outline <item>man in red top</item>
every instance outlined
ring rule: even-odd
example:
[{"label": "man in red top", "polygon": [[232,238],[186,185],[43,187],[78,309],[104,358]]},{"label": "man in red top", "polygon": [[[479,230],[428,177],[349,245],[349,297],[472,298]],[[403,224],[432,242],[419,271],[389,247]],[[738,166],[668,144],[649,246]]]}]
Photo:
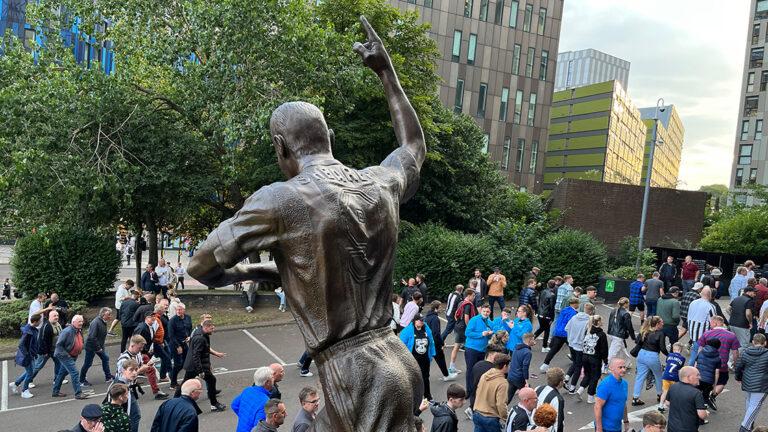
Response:
[{"label": "man in red top", "polygon": [[54,354],[59,361],[60,367],[54,381],[52,397],[62,397],[67,396],[60,392],[61,385],[65,376],[69,374],[71,379],[76,399],[87,399],[88,397],[82,390],[80,385],[79,372],[75,361],[85,346],[82,334],[83,320],[83,315],[75,315],[72,319],[71,325],[62,330],[57,341]]},{"label": "man in red top", "polygon": [[683,293],[690,291],[697,280],[698,280],[700,272],[698,265],[692,262],[692,258],[689,254],[685,259],[685,260],[681,267],[681,276],[683,289]]},{"label": "man in red top", "polygon": [[765,278],[760,278],[758,284],[754,287],[757,291],[755,299],[755,312],[759,315],[762,306],[765,301],[768,300],[768,280]]}]

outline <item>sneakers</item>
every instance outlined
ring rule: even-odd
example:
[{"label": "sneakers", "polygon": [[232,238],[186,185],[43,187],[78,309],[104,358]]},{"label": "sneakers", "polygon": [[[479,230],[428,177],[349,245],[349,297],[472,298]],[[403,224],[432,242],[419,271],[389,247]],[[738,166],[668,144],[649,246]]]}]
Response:
[{"label": "sneakers", "polygon": [[540,370],[541,372],[545,372],[549,369],[549,365],[545,363],[540,366]]},{"label": "sneakers", "polygon": [[571,376],[566,374],[564,380],[565,385],[564,385],[566,389],[568,388],[568,384],[567,384],[570,380]]},{"label": "sneakers", "polygon": [[666,408],[666,407],[662,405],[659,405],[657,409],[658,409],[659,412],[663,414],[664,412],[665,414]]},{"label": "sneakers", "polygon": [[30,382],[28,386],[30,388],[34,388],[37,386],[32,382]]},{"label": "sneakers", "polygon": [[163,400],[167,399],[169,395],[161,391],[157,391],[159,392],[155,393],[154,398],[156,400]]},{"label": "sneakers", "polygon": [[62,384],[68,384],[69,382],[69,380],[68,379],[64,379],[62,382]]},{"label": "sneakers", "polygon": [[550,352],[550,348],[548,347],[542,347],[541,352],[544,353],[548,353]]},{"label": "sneakers", "polygon": [[461,373],[462,371],[458,369],[453,368],[449,368],[449,374],[455,374],[457,375]]},{"label": "sneakers", "polygon": [[158,381],[159,383],[163,383],[170,382],[169,378],[159,378]]},{"label": "sneakers", "polygon": [[577,388],[576,390],[575,386],[567,386],[566,384],[565,388],[567,389],[569,395],[573,395],[577,394]]},{"label": "sneakers", "polygon": [[715,411],[717,411],[717,405],[715,399],[716,399],[716,395],[710,394],[708,401],[709,406]]},{"label": "sneakers", "polygon": [[610,370],[606,364],[602,369],[602,374],[609,374],[610,372]]},{"label": "sneakers", "polygon": [[8,383],[11,390],[14,394],[18,394],[19,392],[18,385],[14,382]]},{"label": "sneakers", "polygon": [[650,390],[655,384],[655,380],[654,376],[650,373],[649,373],[646,379],[645,385],[645,389],[648,390]]},{"label": "sneakers", "polygon": [[590,404],[594,404],[596,400],[594,395],[588,395],[587,399],[587,403]]},{"label": "sneakers", "polygon": [[109,331],[108,333],[107,331],[107,336],[114,337],[118,336],[117,334],[111,331]]},{"label": "sneakers", "polygon": [[301,377],[312,377],[314,374],[310,371],[301,371],[300,374]]},{"label": "sneakers", "polygon": [[465,409],[464,413],[467,418],[471,421],[473,417],[473,413],[472,409],[468,407],[468,408]]},{"label": "sneakers", "polygon": [[286,312],[286,307],[284,306],[280,306],[278,309],[282,312]]},{"label": "sneakers", "polygon": [[220,412],[225,411],[226,407],[226,406],[220,403],[215,404],[217,405],[211,405],[211,412]]},{"label": "sneakers", "polygon": [[113,382],[114,381],[114,377],[107,377],[109,378],[105,378],[105,383],[108,383],[109,384]]},{"label": "sneakers", "polygon": [[641,406],[646,404],[641,400],[638,398],[633,398],[631,405],[634,406]]},{"label": "sneakers", "polygon": [[465,346],[462,344],[459,349],[459,351],[464,352],[465,352]]},{"label": "sneakers", "polygon": [[440,378],[441,381],[452,381],[456,380],[457,376],[458,375],[454,374],[449,373],[449,375]]},{"label": "sneakers", "polygon": [[35,396],[28,391],[30,390],[26,390],[22,392],[21,397],[27,399],[34,397]]},{"label": "sneakers", "polygon": [[580,401],[583,401],[583,397],[582,396],[585,389],[583,388],[585,387],[579,387],[579,388],[575,393],[577,397]]},{"label": "sneakers", "polygon": [[253,311],[253,307],[249,306],[248,307],[247,305],[246,310],[248,313],[252,313]]},{"label": "sneakers", "polygon": [[87,381],[82,381],[80,384],[81,387],[92,387],[92,384],[86,380]]},{"label": "sneakers", "polygon": [[538,375],[534,374],[530,374],[530,378],[533,379],[538,379],[539,377]]}]

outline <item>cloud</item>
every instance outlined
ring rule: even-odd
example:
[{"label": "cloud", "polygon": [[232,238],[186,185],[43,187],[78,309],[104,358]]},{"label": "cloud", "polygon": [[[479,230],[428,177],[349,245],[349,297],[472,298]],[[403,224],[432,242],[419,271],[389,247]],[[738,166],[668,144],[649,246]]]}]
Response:
[{"label": "cloud", "polygon": [[725,8],[720,0],[686,1],[650,0],[642,2],[622,0],[582,0],[565,2],[560,41],[560,52],[593,48],[632,62],[627,92],[638,107],[655,106],[658,98],[663,97],[666,104],[674,104],[686,129],[679,178],[683,189],[698,189],[701,185],[717,183],[729,184],[734,142],[736,134],[749,14],[749,2],[732,2]]}]

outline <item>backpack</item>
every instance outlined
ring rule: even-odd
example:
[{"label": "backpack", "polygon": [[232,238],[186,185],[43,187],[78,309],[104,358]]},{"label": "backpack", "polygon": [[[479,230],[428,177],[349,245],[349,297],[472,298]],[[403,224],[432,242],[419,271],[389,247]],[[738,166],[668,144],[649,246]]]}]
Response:
[{"label": "backpack", "polygon": [[129,246],[127,250],[127,253],[130,255],[132,255],[134,251],[132,246]]},{"label": "backpack", "polygon": [[[463,310],[466,304],[468,304],[472,305],[472,302],[468,300],[464,300],[459,306],[454,314],[454,318],[458,321],[464,322],[463,321]],[[470,319],[476,315],[476,311],[473,305],[471,308],[470,306]]]},{"label": "backpack", "polygon": [[590,333],[585,336],[583,344],[583,354],[595,355],[596,348],[599,338],[597,333]]}]

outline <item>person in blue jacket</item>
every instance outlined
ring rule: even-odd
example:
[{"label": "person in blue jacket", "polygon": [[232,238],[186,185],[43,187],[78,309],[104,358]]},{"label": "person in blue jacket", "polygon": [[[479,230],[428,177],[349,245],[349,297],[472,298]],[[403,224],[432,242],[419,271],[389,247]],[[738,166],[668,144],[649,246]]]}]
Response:
[{"label": "person in blue jacket", "polygon": [[401,340],[412,354],[419,366],[421,371],[423,381],[424,393],[424,397],[429,400],[433,400],[430,389],[429,381],[430,363],[436,352],[435,344],[432,332],[429,327],[425,325],[424,318],[420,313],[416,313],[411,323],[401,331],[400,336]]},{"label": "person in blue jacket", "polygon": [[529,332],[533,332],[532,319],[534,312],[530,305],[520,305],[516,311],[516,318],[509,324],[507,324],[508,328],[506,329],[509,333],[509,340],[506,347],[512,352],[518,344],[523,343],[523,335]]},{"label": "person in blue jacket", "polygon": [[512,352],[511,357],[510,366],[507,379],[509,383],[508,388],[507,404],[509,404],[517,390],[521,389],[525,387],[529,387],[529,368],[532,356],[532,352],[531,348],[535,343],[535,338],[532,332],[526,332],[522,338],[522,342],[517,344]]},{"label": "person in blue jacket", "polygon": [[[42,316],[39,314],[31,315],[30,322],[20,329],[22,334],[15,358],[15,363],[25,368],[26,372],[21,395],[22,398],[31,398],[33,396],[28,389],[33,376],[34,367],[38,353],[38,328],[42,321]],[[12,392],[17,393],[18,389],[16,384],[13,381],[10,385]]]},{"label": "person in blue jacket", "polygon": [[549,367],[550,362],[563,346],[567,344],[567,333],[565,330],[567,323],[578,313],[579,299],[574,297],[569,300],[569,307],[565,308],[561,311],[556,323],[551,345],[550,350],[545,358],[544,363],[540,366],[540,371],[546,372]]},{"label": "person in blue jacket", "polygon": [[484,359],[485,355],[485,349],[491,337],[495,331],[492,323],[489,318],[491,309],[489,303],[484,303],[479,310],[480,314],[470,319],[465,330],[466,341],[465,342],[465,361],[468,373],[466,374],[467,388],[469,388],[472,381],[471,372],[475,363]]},{"label": "person in blue jacket", "polygon": [[272,368],[267,367],[260,367],[253,374],[254,385],[246,388],[235,398],[231,404],[231,408],[238,417],[238,421],[236,432],[250,432],[260,420],[266,419],[266,415],[264,411],[264,406],[270,397],[270,392],[274,384]]}]

